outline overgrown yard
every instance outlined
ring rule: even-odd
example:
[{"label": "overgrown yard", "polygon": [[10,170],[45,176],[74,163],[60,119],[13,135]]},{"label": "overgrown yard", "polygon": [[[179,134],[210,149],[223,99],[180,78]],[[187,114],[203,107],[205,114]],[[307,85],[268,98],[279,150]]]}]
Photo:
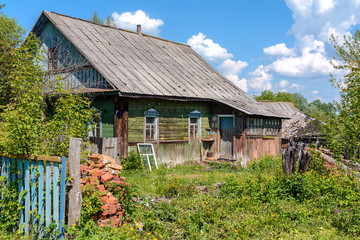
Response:
[{"label": "overgrown yard", "polygon": [[119,229],[84,226],[80,229],[74,229],[79,238],[96,239],[272,239],[276,238],[289,239],[353,239],[360,236],[359,182],[350,175],[342,172],[330,171],[325,170],[320,159],[316,157],[312,160],[311,170],[304,175],[296,174],[289,176],[282,174],[282,158],[269,156],[260,159],[252,164],[246,169],[234,167],[227,164],[214,164],[205,166],[194,164],[167,168],[163,167],[150,173],[146,171],[131,172],[123,173],[139,198],[127,207],[127,211],[132,212],[124,226]]},{"label": "overgrown yard", "polygon": [[245,169],[226,164],[200,165],[196,164],[184,165],[171,168],[162,167],[152,172],[144,171],[127,172],[123,173],[131,187],[127,194],[134,194],[136,200],[131,197],[122,203],[127,217],[125,225],[118,228],[106,227],[100,228],[91,221],[83,221],[80,227],[71,226],[68,232],[70,238],[77,239],[279,239],[352,239],[360,237],[359,181],[350,174],[336,170],[326,170],[321,159],[316,157],[312,159],[310,170],[304,175],[298,174],[288,175],[282,174],[282,161],[280,157],[267,156],[255,161]]}]

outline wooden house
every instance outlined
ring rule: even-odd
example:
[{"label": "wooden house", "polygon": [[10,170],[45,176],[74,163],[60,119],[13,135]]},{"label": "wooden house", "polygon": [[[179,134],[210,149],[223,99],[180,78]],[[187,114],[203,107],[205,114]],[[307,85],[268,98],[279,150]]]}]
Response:
[{"label": "wooden house", "polygon": [[243,164],[252,159],[266,154],[279,154],[281,143],[281,120],[284,116],[261,105],[219,73],[194,51],[190,46],[143,34],[139,26],[137,32],[111,27],[44,10],[31,31],[41,39],[41,47],[44,53],[43,64],[51,76],[60,75],[65,85],[75,91],[94,96],[93,105],[100,113],[100,119],[96,119],[97,125],[91,135],[98,137],[115,137],[119,139],[119,154],[126,155],[128,151],[135,148],[137,143],[153,143],[157,157],[160,162],[178,162],[203,159],[209,157],[241,160]]}]

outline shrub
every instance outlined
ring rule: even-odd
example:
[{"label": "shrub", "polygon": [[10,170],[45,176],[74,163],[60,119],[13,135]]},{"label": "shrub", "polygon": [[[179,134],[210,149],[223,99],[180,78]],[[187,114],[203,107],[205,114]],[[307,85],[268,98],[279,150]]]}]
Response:
[{"label": "shrub", "polygon": [[128,154],[128,156],[122,159],[122,165],[124,170],[141,170],[144,168],[142,163],[142,159],[141,159],[140,155],[133,151],[130,151]]}]

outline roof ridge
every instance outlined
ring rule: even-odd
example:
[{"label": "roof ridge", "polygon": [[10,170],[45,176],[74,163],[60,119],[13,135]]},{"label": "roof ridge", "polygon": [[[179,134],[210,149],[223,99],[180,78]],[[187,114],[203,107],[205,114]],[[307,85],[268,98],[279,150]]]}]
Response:
[{"label": "roof ridge", "polygon": [[[103,24],[98,23],[83,19],[59,13],[51,11],[50,12],[45,10],[42,12],[50,13],[58,15],[65,17],[82,21],[93,24],[98,25],[102,27],[106,27],[114,29],[131,33],[139,35],[137,32],[121,28],[114,27]],[[147,34],[141,33],[142,36],[144,36],[156,39],[163,41],[180,45],[188,47],[190,47],[189,45],[173,41],[165,39],[151,35]]]}]

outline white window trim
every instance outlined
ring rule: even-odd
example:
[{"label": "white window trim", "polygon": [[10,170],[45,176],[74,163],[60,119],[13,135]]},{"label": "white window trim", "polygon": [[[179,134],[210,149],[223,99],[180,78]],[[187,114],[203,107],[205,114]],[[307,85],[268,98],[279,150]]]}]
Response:
[{"label": "white window trim", "polygon": [[[144,116],[144,129],[143,133],[144,139],[144,143],[147,142],[158,142],[159,138],[158,135],[159,137],[159,117],[151,116]],[[149,117],[153,117],[155,118],[154,123],[155,124],[153,124],[155,128],[154,135],[154,139],[151,140],[147,139],[146,138],[146,118]]]},{"label": "white window trim", "polygon": [[189,115],[188,122],[188,140],[189,142],[194,141],[200,141],[201,139],[201,127],[202,117],[196,118],[198,119],[198,124],[197,122],[198,128],[198,138],[194,139],[191,139],[190,127],[191,125],[195,125],[196,124],[191,124],[190,122],[191,118],[195,118],[197,117],[190,117]]}]

